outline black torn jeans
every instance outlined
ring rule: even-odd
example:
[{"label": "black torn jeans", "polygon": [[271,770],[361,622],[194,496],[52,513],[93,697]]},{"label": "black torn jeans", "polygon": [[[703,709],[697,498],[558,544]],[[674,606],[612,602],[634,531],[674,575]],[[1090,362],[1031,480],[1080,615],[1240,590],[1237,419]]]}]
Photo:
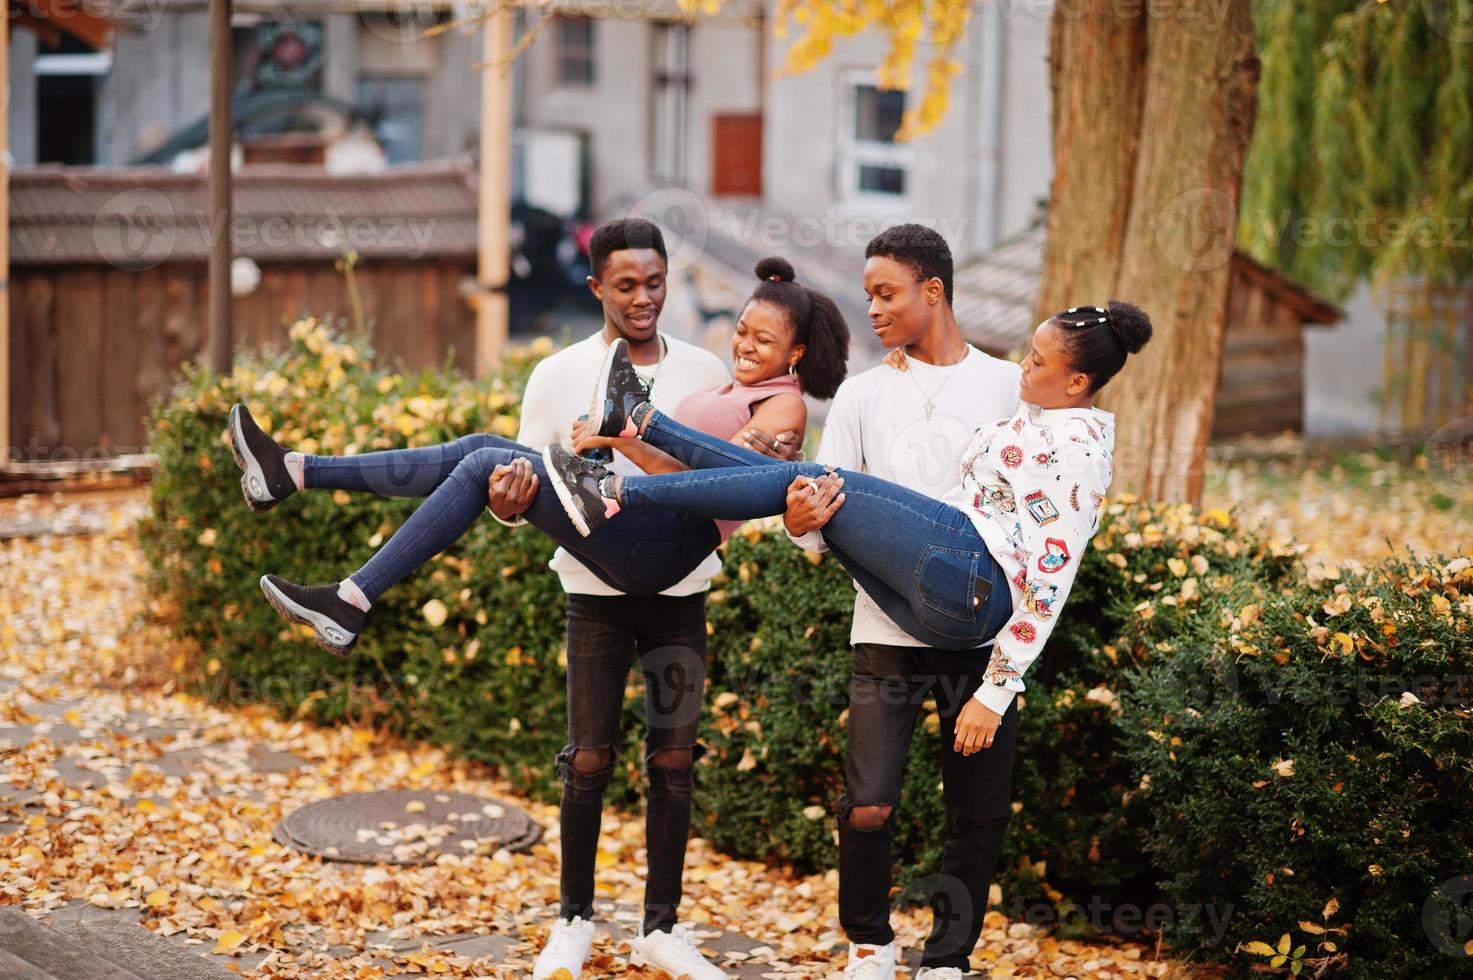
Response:
[{"label": "black torn jeans", "polygon": [[[573,594],[567,596],[567,671],[568,743],[556,760],[563,785],[560,814],[562,852],[561,916],[592,919],[596,856],[605,792],[616,761],[626,683],[632,665],[637,664],[645,682],[646,769],[647,779],[646,842],[648,865],[644,911],[644,932],[668,931],[676,924],[691,817],[694,765],[706,751],[696,740],[704,699],[707,647],[704,591],[688,596],[600,596]],[[660,765],[656,757],[665,750],[689,754],[688,764]]]},{"label": "black torn jeans", "polygon": [[[892,821],[899,806],[903,773],[915,724],[925,713],[925,701],[934,698],[939,716],[939,747],[947,828],[939,873],[908,884],[901,897],[931,905],[934,922],[923,953],[922,966],[969,969],[969,957],[980,935],[990,888],[1011,813],[1011,775],[1019,721],[1016,698],[1004,714],[991,746],[966,757],[954,749],[955,719],[983,680],[988,650],[961,652],[861,643],[854,648],[847,731],[846,791],[839,812],[840,923],[853,943],[885,945],[894,940],[890,916]],[[850,823],[855,807],[892,807],[889,817],[876,829],[858,829]]]}]

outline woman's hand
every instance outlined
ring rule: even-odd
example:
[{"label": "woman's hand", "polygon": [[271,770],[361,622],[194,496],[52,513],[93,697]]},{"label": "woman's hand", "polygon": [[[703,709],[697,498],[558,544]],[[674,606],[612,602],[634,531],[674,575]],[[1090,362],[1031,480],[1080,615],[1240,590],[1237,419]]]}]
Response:
[{"label": "woman's hand", "polygon": [[741,444],[746,448],[779,460],[791,461],[800,455],[801,434],[792,430],[781,432],[773,436],[754,428],[749,428],[740,434]]},{"label": "woman's hand", "polygon": [[580,455],[589,449],[612,448],[616,447],[619,440],[615,437],[598,436],[590,433],[588,422],[581,419],[574,422],[572,426],[573,453]]},{"label": "woman's hand", "polygon": [[538,486],[538,478],[530,462],[525,457],[518,457],[510,464],[495,467],[488,481],[488,508],[497,517],[505,521],[511,521],[527,510],[535,498]]},{"label": "woman's hand", "polygon": [[968,756],[985,748],[990,748],[1002,719],[1000,715],[974,698],[968,698],[956,721],[954,749],[963,755]]},{"label": "woman's hand", "polygon": [[898,370],[905,372],[909,370],[909,364],[903,347],[898,347],[889,351],[883,359],[882,363]]}]

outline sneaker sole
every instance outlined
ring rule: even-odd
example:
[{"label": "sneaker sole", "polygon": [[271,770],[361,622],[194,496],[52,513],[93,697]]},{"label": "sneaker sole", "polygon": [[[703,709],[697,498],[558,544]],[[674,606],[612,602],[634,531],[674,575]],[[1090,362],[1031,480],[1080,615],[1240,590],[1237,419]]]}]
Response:
[{"label": "sneaker sole", "polygon": [[586,518],[562,479],[560,473],[554,464],[550,446],[542,449],[542,456],[548,476],[548,480],[565,512],[582,537],[587,537],[592,533]]},{"label": "sneaker sole", "polygon": [[240,426],[241,409],[238,405],[231,408],[229,419],[229,431],[231,452],[237,465],[244,471],[240,481],[244,497],[248,506],[253,512],[260,513],[272,509],[279,501],[275,499],[262,499],[252,494],[251,485],[253,481],[262,488],[266,486],[264,475],[254,457],[250,455],[245,445],[244,434]]},{"label": "sneaker sole", "polygon": [[[278,613],[290,622],[311,626],[314,630],[314,638],[317,645],[328,652],[338,656],[345,656],[356,644],[357,636],[345,630],[330,618],[298,605],[273,585],[266,576],[261,576],[260,586],[268,601]],[[343,638],[338,642],[334,642],[334,637]]]},{"label": "sneaker sole", "polygon": [[629,957],[629,962],[632,967],[644,969],[649,968],[657,971],[665,977],[675,980],[685,980],[692,975],[688,972],[682,972],[678,973],[654,961],[635,946],[631,945],[631,951]]},{"label": "sneaker sole", "polygon": [[604,410],[609,381],[618,345],[623,342],[621,337],[610,345],[598,372],[588,414],[589,424],[594,434],[603,434],[602,430],[607,421]]}]

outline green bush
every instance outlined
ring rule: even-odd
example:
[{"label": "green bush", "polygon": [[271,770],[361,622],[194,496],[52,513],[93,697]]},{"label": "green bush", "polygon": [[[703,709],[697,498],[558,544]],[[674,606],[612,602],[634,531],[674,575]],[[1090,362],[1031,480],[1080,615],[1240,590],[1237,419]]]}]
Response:
[{"label": "green bush", "polygon": [[[1309,577],[1291,553],[1240,531],[1227,513],[1145,505],[1123,496],[1111,501],[1064,615],[1023,696],[1012,824],[1000,877],[1004,910],[1084,936],[1101,926],[1136,935],[1146,925],[1205,957],[1282,973],[1320,966],[1363,977],[1447,974],[1468,963],[1435,948],[1428,934],[1457,934],[1456,877],[1473,871],[1468,684],[1473,572],[1468,561],[1397,561],[1337,578]],[[552,759],[565,740],[563,596],[546,564],[553,547],[543,536],[481,520],[458,544],[382,597],[352,657],[323,654],[298,627],[285,627],[260,595],[257,577],[270,570],[300,581],[333,581],[359,565],[419,502],[340,492],[300,493],[262,516],[245,509],[223,431],[230,404],[241,399],[289,445],[337,453],[436,443],[476,430],[515,434],[519,390],[542,348],[511,352],[503,377],[477,384],[440,371],[407,378],[375,365],[368,347],[308,318],[293,327],[289,348],[243,359],[229,378],[192,368],[154,415],[151,446],[160,456],[151,516],[141,527],[154,606],[199,653],[175,669],[208,697],[272,702],[283,714],[373,725],[489,763],[529,795],[556,798]],[[797,550],[759,525],[731,538],[708,605],[712,642],[697,830],[734,854],[824,869],[835,862],[833,806],[841,793],[852,587],[837,562]],[[903,802],[896,815],[898,885],[935,870],[943,818],[932,716],[913,740]],[[637,805],[641,681],[631,676],[614,803]]]}]

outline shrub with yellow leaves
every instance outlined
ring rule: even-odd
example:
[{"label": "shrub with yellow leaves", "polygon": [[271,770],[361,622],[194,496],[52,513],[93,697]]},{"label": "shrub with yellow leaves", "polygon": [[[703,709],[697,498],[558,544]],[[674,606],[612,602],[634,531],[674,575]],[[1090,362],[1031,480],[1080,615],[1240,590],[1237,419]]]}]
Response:
[{"label": "shrub with yellow leaves", "polygon": [[[1473,870],[1473,729],[1468,720],[1473,635],[1473,556],[1306,569],[1292,548],[1245,533],[1227,512],[1112,498],[1045,652],[1029,673],[1021,703],[1012,818],[999,878],[1006,912],[1023,900],[1055,903],[1064,937],[1091,929],[1067,908],[1169,902],[1166,938],[1209,957],[1286,971],[1330,955],[1350,976],[1433,976],[1450,962],[1425,939],[1421,910],[1437,884]],[[269,701],[282,713],[377,727],[451,746],[465,757],[491,763],[529,794],[556,799],[554,759],[565,738],[563,595],[546,563],[554,547],[544,536],[481,520],[458,543],[376,602],[372,625],[348,659],[332,658],[280,623],[255,584],[262,571],[327,582],[362,563],[419,503],[360,494],[299,493],[264,516],[245,509],[223,431],[230,403],[243,398],[268,431],[339,454],[443,441],[477,430],[514,434],[524,377],[551,343],[510,354],[504,377],[475,383],[447,370],[410,377],[378,366],[368,345],[310,317],[293,324],[287,348],[244,357],[228,379],[192,367],[154,416],[153,512],[141,529],[157,611],[204,654],[180,681],[212,697]],[[835,863],[834,807],[843,790],[852,582],[835,560],[798,551],[769,521],[730,538],[708,604],[710,651],[696,830],[733,854],[826,869]],[[899,883],[935,872],[945,825],[931,706],[922,707],[894,827]],[[643,757],[642,672],[632,674],[620,758]],[[612,801],[637,804],[638,765],[616,766]],[[1330,900],[1339,913],[1314,940],[1305,927]]]}]

